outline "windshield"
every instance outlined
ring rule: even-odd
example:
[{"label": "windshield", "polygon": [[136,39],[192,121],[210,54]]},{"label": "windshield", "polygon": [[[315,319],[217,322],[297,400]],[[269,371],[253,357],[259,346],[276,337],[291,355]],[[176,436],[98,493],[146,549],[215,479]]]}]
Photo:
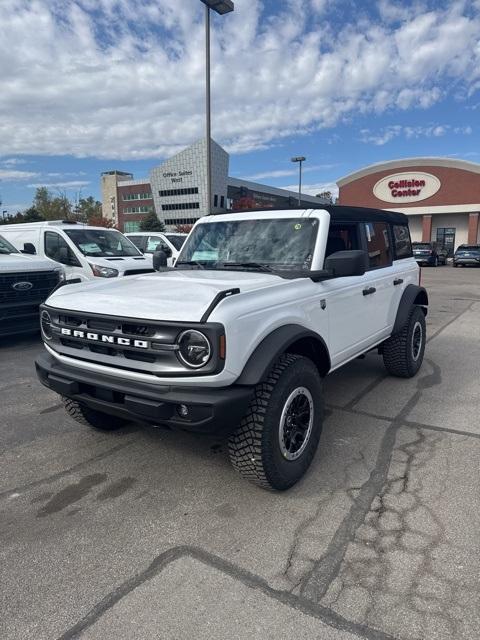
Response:
[{"label": "windshield", "polygon": [[480,245],[460,245],[462,246],[458,247],[457,251],[480,252]]},{"label": "windshield", "polygon": [[0,254],[4,254],[19,253],[19,251],[12,245],[2,236],[0,234]]},{"label": "windshield", "polygon": [[165,236],[175,248],[179,251],[182,247],[187,237],[187,235],[174,234],[168,234],[168,232]]},{"label": "windshield", "polygon": [[83,254],[88,257],[106,257],[129,256],[138,256],[143,254],[133,245],[133,243],[119,232],[115,230],[83,229],[69,229],[64,231]]},{"label": "windshield", "polygon": [[288,218],[277,219],[233,220],[200,224],[192,231],[175,266],[193,262],[209,268],[249,267],[258,268],[263,266],[278,269],[310,269],[318,230],[318,219]]}]

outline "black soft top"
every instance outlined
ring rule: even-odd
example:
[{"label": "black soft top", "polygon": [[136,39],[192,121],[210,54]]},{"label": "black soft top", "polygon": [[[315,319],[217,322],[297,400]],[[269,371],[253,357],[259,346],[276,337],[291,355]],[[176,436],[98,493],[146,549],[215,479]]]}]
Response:
[{"label": "black soft top", "polygon": [[346,206],[320,203],[317,205],[309,203],[309,206],[296,207],[288,206],[284,207],[280,206],[272,209],[244,209],[236,211],[221,212],[209,214],[210,215],[221,215],[230,214],[232,215],[252,212],[261,214],[262,212],[285,211],[320,209],[328,211],[333,220],[342,221],[365,222],[385,222],[393,224],[408,225],[408,216],[402,213],[364,207]]},{"label": "black soft top", "polygon": [[408,216],[402,213],[370,208],[335,205],[329,205],[327,204],[316,208],[321,208],[327,210],[333,220],[351,221],[382,222],[388,222],[393,224],[408,225]]}]

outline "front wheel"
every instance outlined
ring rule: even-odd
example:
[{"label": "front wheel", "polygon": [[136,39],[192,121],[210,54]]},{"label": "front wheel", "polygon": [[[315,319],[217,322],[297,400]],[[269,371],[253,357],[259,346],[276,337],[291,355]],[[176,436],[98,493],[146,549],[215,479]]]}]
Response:
[{"label": "front wheel", "polygon": [[399,377],[409,378],[415,376],[419,370],[423,361],[426,341],[426,327],[425,316],[422,308],[418,306],[414,306],[410,312],[409,318],[402,330],[398,333],[392,336],[383,343],[383,358],[385,366],[389,374]]},{"label": "front wheel", "polygon": [[229,455],[233,466],[242,476],[256,484],[271,490],[286,490],[295,484],[304,474],[310,465],[319,443],[323,419],[323,402],[320,376],[316,367],[308,358],[294,354],[285,354],[274,365],[265,381],[257,385],[247,413],[238,427],[229,438]]},{"label": "front wheel", "polygon": [[104,413],[93,409],[82,403],[67,397],[62,397],[62,399],[65,409],[71,418],[81,424],[90,426],[97,430],[104,431],[111,431],[119,429],[125,425],[127,421],[121,418]]}]

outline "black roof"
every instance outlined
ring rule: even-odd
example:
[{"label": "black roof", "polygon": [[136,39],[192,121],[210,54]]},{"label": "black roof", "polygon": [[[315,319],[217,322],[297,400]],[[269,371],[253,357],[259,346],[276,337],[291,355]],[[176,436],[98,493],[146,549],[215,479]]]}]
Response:
[{"label": "black roof", "polygon": [[229,211],[211,215],[224,215],[225,213],[234,215],[249,212],[269,212],[277,210],[297,210],[320,209],[328,211],[333,220],[350,221],[362,221],[379,222],[381,221],[404,225],[408,224],[408,217],[403,213],[371,208],[325,204],[320,203],[316,206],[313,202],[311,206],[293,207],[289,206],[285,207],[281,206],[269,209],[245,209],[237,211]]},{"label": "black roof", "polygon": [[365,221],[383,221],[400,224],[408,224],[408,217],[403,213],[363,207],[359,207],[335,205],[325,205],[319,208],[327,210],[333,219],[340,220]]}]

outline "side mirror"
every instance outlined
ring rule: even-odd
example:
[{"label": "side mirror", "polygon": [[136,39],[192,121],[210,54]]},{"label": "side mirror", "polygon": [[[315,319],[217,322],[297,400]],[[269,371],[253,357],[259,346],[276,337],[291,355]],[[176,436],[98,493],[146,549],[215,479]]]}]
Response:
[{"label": "side mirror", "polygon": [[32,255],[36,255],[36,251],[35,246],[31,243],[24,243],[24,247],[22,251],[22,253]]},{"label": "side mirror", "polygon": [[156,271],[160,271],[163,268],[167,266],[167,255],[164,250],[160,249],[155,251],[152,258],[153,262],[153,267]]},{"label": "side mirror", "polygon": [[334,277],[360,276],[364,274],[369,265],[369,261],[367,252],[362,250],[350,250],[346,251],[339,251],[332,254],[325,259],[325,269],[333,274]]},{"label": "side mirror", "polygon": [[172,251],[170,247],[159,244],[157,247],[156,251],[162,251],[169,259],[172,255]]}]

